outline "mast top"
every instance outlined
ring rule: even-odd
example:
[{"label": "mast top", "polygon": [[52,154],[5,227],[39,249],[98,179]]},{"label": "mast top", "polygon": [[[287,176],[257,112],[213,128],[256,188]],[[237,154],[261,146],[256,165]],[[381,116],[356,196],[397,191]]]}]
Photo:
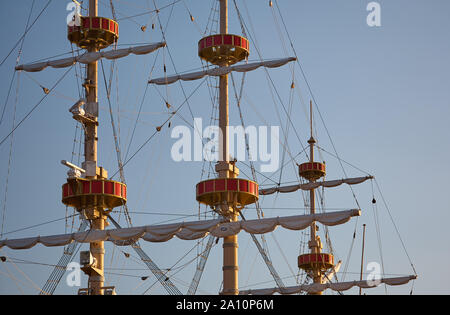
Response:
[{"label": "mast top", "polygon": [[317,143],[316,142],[313,136],[313,115],[312,106],[312,102],[310,99],[310,139],[308,141],[309,144],[311,145],[315,143]]},{"label": "mast top", "polygon": [[206,61],[219,66],[229,66],[248,58],[249,54],[249,41],[244,37],[236,35],[228,34],[228,0],[220,0],[220,34],[213,35],[202,38],[198,43],[198,54],[200,58]]},{"label": "mast top", "polygon": [[94,0],[89,0],[89,16],[74,16],[74,21],[68,25],[68,38],[70,42],[75,44],[81,48],[91,50],[98,50],[103,49],[117,42],[118,38],[118,23],[114,20],[102,17],[98,17],[98,1]]}]

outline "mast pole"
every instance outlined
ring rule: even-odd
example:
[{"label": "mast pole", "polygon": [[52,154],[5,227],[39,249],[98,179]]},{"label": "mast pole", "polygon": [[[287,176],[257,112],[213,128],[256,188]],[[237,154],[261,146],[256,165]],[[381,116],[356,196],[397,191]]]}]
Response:
[{"label": "mast pole", "polygon": [[[310,236],[309,247],[311,251],[311,254],[320,254],[322,245],[320,239],[316,234],[317,229],[315,221],[313,221],[310,228]],[[310,131],[311,135],[308,141],[310,148],[310,163],[314,163],[314,145],[316,142],[313,136],[313,122],[312,101],[310,101]],[[312,268],[313,283],[322,283],[322,276],[320,268]],[[313,215],[315,214],[315,189],[310,189],[310,214]],[[322,292],[316,292],[313,294],[322,294]],[[309,180],[312,182],[316,180]]]},{"label": "mast pole", "polygon": [[[236,178],[238,174],[238,170],[234,165],[234,163],[230,163],[229,150],[229,136],[228,132],[229,120],[229,106],[228,83],[228,75],[222,75],[219,80],[219,128],[220,132],[219,141],[219,160],[216,166],[216,170],[219,174],[219,178]],[[225,237],[223,243],[223,289],[222,294],[227,295],[236,295],[239,293],[238,288],[238,242],[237,235]],[[220,34],[228,34],[228,0],[220,0]],[[222,213],[232,221],[237,221],[237,211],[228,203],[222,205]],[[229,66],[228,62],[224,62],[221,66]]]},{"label": "mast pole", "polygon": [[[89,274],[88,286],[92,295],[102,295],[104,283],[104,241],[90,243],[90,251],[95,260],[95,266],[96,272]],[[102,176],[97,176],[97,145],[98,141],[97,132],[97,124],[86,124],[85,137],[85,158],[84,167],[87,171],[86,177],[92,179],[99,178]],[[85,84],[86,90],[86,112],[95,118],[96,123],[98,120],[98,63],[96,61],[88,64],[87,69],[87,76]],[[106,222],[106,217],[102,208],[94,207],[95,208],[85,209],[85,214],[91,223],[91,229],[104,230]],[[98,0],[89,0],[89,17],[98,17]],[[96,52],[100,50],[95,41],[86,49],[90,52]]]}]

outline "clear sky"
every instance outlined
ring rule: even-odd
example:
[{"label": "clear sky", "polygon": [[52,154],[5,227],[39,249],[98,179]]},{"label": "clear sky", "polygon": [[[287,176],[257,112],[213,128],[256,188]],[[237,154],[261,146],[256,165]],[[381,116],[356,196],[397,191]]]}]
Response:
[{"label": "clear sky", "polygon": [[[282,20],[276,6],[270,8],[267,1],[237,1],[250,42],[250,60],[266,59],[293,56],[291,41],[311,88],[323,121],[315,107],[315,135],[324,151],[316,157],[327,161],[327,179],[344,178],[344,173],[334,155],[333,143],[340,157],[360,169],[343,164],[348,177],[364,176],[367,172],[375,176],[389,208],[388,213],[373,182],[378,211],[372,208],[372,186],[370,181],[353,188],[363,215],[344,225],[330,228],[335,255],[346,263],[352,250],[345,280],[359,279],[362,223],[367,224],[366,263],[383,261],[386,275],[407,275],[413,272],[402,242],[418,274],[412,292],[420,294],[450,294],[450,273],[445,262],[450,260],[448,225],[450,219],[448,186],[449,168],[450,66],[450,4],[447,0],[380,1],[381,18],[379,27],[369,27],[366,20],[369,0],[297,1],[291,0],[277,1]],[[147,79],[163,76],[164,63],[169,74],[198,70],[202,65],[197,55],[197,42],[203,35],[214,0],[183,0],[165,8],[174,1],[150,0],[113,1],[121,31],[119,45],[157,42],[163,40],[159,25],[163,27],[168,47],[150,55],[128,57],[119,61],[113,78],[111,100],[122,153],[125,157],[141,103],[142,109],[128,156],[132,155],[169,116],[164,100],[177,107],[191,94],[201,81],[172,85],[168,88],[147,86]],[[12,146],[9,138],[0,145],[0,208],[4,237],[13,238],[64,233],[72,230],[72,219],[63,219],[74,212],[61,204],[61,185],[66,181],[66,170],[59,160],[79,160],[72,155],[76,125],[68,110],[79,98],[79,81],[73,68],[55,89],[14,132]],[[206,167],[202,178],[203,162],[174,162],[169,151],[175,142],[167,125],[125,167],[128,190],[128,203],[134,226],[194,219],[199,210],[194,187],[211,169]],[[242,110],[246,125],[286,127],[286,109],[292,122],[289,126],[288,148],[298,164],[307,160],[305,154],[299,154],[309,137],[308,105],[311,96],[298,63],[268,71],[278,93],[268,84],[266,72],[260,68],[246,75]],[[36,286],[42,287],[62,252],[62,248],[47,248],[39,245],[25,251],[0,250],[0,256],[10,256],[16,264],[0,262],[0,294],[36,294]],[[19,62],[26,63],[71,52],[72,48],[66,36],[67,1],[53,0],[25,37]],[[0,141],[11,132],[16,103],[16,125],[44,96],[42,86],[50,89],[67,70],[48,68],[39,73],[16,73],[0,127]],[[119,294],[165,293],[153,276],[144,281],[139,277],[150,275],[130,248],[120,248],[107,244],[107,283],[116,286]],[[173,282],[186,293],[195,271],[195,263],[187,263],[199,253],[195,242],[175,240],[159,244],[144,243],[143,248],[161,268],[173,268]],[[296,261],[304,234],[279,229],[266,236],[274,266],[287,285],[295,285]],[[24,32],[33,0],[1,1],[0,8],[0,61],[4,59]],[[239,235],[240,288],[274,287],[274,283],[250,238],[242,231]],[[100,95],[99,162],[112,176],[118,169],[101,66],[99,66]],[[205,126],[210,121],[212,108],[209,89],[203,84],[171,122],[171,126],[192,126],[194,117],[202,117]],[[260,198],[266,217],[303,214],[304,203],[301,192]],[[197,293],[215,294],[220,291],[222,251],[220,242],[212,250]],[[350,189],[346,185],[325,191],[326,210],[358,207]],[[18,54],[17,47],[0,67],[0,111],[4,107]],[[289,183],[297,180],[295,167],[290,162],[281,172],[257,174],[260,184]],[[234,90],[230,86],[230,125],[240,125]],[[242,34],[234,5],[230,0],[230,33]],[[35,0],[30,22],[34,21],[48,1]],[[99,16],[112,17],[109,1],[100,1]],[[76,294],[77,288],[69,288],[63,279],[56,294]],[[409,294],[411,284],[386,290],[389,294]],[[252,176],[249,167],[238,163],[242,177]],[[58,221],[12,233],[7,233],[54,220]],[[111,61],[105,61],[105,72],[108,81]],[[256,218],[255,209],[247,209],[247,218]],[[155,9],[155,3],[161,10],[159,16],[154,13],[141,14]],[[385,287],[365,292],[385,294]],[[291,94],[292,75],[296,78],[295,92]],[[236,85],[240,87],[241,75],[235,75]],[[113,215],[125,225],[123,215]],[[352,248],[351,243],[356,228],[356,238]],[[127,259],[123,252],[133,254]],[[75,142],[75,154],[80,153]]]}]

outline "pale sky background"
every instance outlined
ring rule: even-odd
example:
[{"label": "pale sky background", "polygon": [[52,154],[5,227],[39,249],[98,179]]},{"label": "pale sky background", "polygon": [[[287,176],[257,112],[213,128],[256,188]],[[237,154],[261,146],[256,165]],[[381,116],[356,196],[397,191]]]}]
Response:
[{"label": "pale sky background", "polygon": [[[387,292],[394,294],[442,294],[450,294],[450,272],[446,264],[450,259],[448,224],[450,220],[448,185],[450,152],[450,77],[450,2],[445,0],[381,1],[381,27],[369,27],[366,22],[368,0],[299,1],[277,0],[282,17],[338,154],[342,159],[375,176],[390,210],[389,215],[373,182],[378,209],[376,218],[372,206],[372,186],[370,181],[354,187],[363,216],[330,229],[336,257],[347,263],[353,232],[357,232],[345,280],[359,279],[362,223],[367,224],[365,262],[381,262],[375,217],[378,221],[386,276],[408,275],[414,273],[391,220],[391,215],[418,275],[416,282],[399,287],[387,287]],[[66,168],[59,163],[63,158],[70,161],[76,124],[67,110],[78,100],[79,86],[73,68],[56,88],[14,132],[11,163],[8,174],[10,138],[0,145],[0,208],[4,237],[13,238],[66,233],[65,207],[61,202],[61,185],[66,181]],[[152,78],[163,76],[164,62],[168,74],[196,70],[202,65],[197,55],[197,42],[203,35],[213,0],[183,0],[161,10],[159,20],[154,13],[134,16],[174,2],[158,0],[114,0],[120,29],[119,45],[162,41],[159,22],[163,23],[168,47],[147,56],[131,56],[117,62],[111,97],[116,127],[120,124],[121,151],[125,154],[153,64]],[[201,180],[202,162],[174,162],[169,154],[174,141],[166,125],[125,167],[128,190],[128,205],[135,226],[196,219],[198,204],[195,200],[195,184]],[[16,265],[0,262],[0,294],[37,294],[36,285],[42,288],[63,250],[39,246],[18,252],[3,247],[0,255],[14,258]],[[265,59],[293,56],[293,52],[276,7],[270,8],[267,1],[236,0],[250,36],[250,60],[259,60],[254,41]],[[26,35],[20,61],[26,63],[71,52],[71,46],[66,36],[67,1],[53,1]],[[116,286],[119,294],[165,294],[153,275],[143,282],[139,277],[150,275],[130,248],[116,248],[106,243],[107,284]],[[18,76],[16,123],[22,119],[44,95],[40,86],[50,88],[66,70],[49,68],[39,73],[16,73],[0,130],[0,141],[11,132]],[[286,116],[280,104],[274,105],[264,70],[260,69],[246,75],[242,108],[246,125],[286,125]],[[168,116],[163,97],[176,108],[185,100],[178,83],[167,88],[148,86],[129,156],[133,154]],[[185,293],[195,272],[195,263],[182,267],[197,255],[196,242],[174,239],[164,244],[142,243],[144,249],[161,268],[174,268],[173,282]],[[297,81],[290,117],[304,146],[309,136],[307,105],[311,97],[297,63],[278,69],[268,70],[284,105],[288,107],[293,70]],[[295,285],[301,233],[280,229],[266,236],[274,265],[286,285]],[[0,60],[4,59],[23,33],[33,0],[0,2]],[[275,284],[249,236],[241,231],[239,254],[240,267],[239,284],[241,289],[271,287]],[[114,175],[117,164],[102,72],[99,65],[100,96],[99,163]],[[266,217],[302,214],[304,205],[301,192],[260,198]],[[198,290],[198,294],[216,294],[220,291],[222,251],[221,242],[213,247]],[[329,210],[358,207],[348,186],[326,190],[325,207]],[[188,100],[192,115],[203,118],[204,126],[211,119],[211,103],[208,88],[204,85]],[[0,111],[4,108],[18,52],[17,47],[0,67]],[[316,158],[327,161],[327,179],[344,178],[340,163],[331,155],[325,152]],[[315,137],[327,152],[334,153],[333,146],[315,109]],[[172,122],[172,126],[193,124],[189,109],[186,104]],[[290,153],[296,155],[303,150],[291,124],[288,136]],[[240,125],[233,89],[230,85],[230,125]],[[242,34],[233,4],[230,0],[230,33]],[[283,170],[282,183],[296,181],[295,169],[289,164]],[[63,279],[55,294],[76,294],[78,288],[69,288]],[[99,16],[112,17],[108,1],[100,1]],[[32,22],[48,1],[35,0],[31,18]],[[365,176],[363,172],[344,164],[348,177]],[[186,95],[190,95],[198,86],[199,82],[183,82]],[[364,291],[368,294],[386,294],[385,287]],[[243,178],[251,175],[249,168],[238,163]],[[260,185],[270,186],[271,182],[258,173]],[[62,220],[12,233],[7,233],[58,219]],[[256,218],[255,209],[247,209],[247,218]],[[105,61],[105,72],[109,79],[110,61]],[[306,161],[305,154],[296,157],[297,164]],[[263,175],[280,181],[279,173]],[[124,217],[115,213],[115,218],[125,225]],[[235,79],[239,87],[242,79],[239,74]],[[357,288],[343,294],[358,294]],[[191,252],[177,264],[179,259],[192,248]],[[122,252],[130,253],[133,257],[126,259]],[[72,220],[67,221],[67,230],[71,230]],[[195,18],[195,23],[190,22],[189,11]],[[145,33],[139,28],[147,24]],[[6,178],[8,182],[5,207]],[[83,274],[82,287],[87,284]]]}]

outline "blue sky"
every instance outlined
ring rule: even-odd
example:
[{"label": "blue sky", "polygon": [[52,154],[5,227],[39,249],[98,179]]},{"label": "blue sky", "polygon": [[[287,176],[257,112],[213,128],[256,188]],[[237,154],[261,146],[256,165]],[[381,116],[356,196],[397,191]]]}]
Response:
[{"label": "blue sky", "polygon": [[[326,128],[315,109],[315,135],[324,151],[321,157],[327,161],[327,179],[344,178],[340,164],[329,152],[334,154],[333,144],[342,159],[375,176],[390,210],[389,215],[376,188],[382,254],[386,274],[410,274],[412,270],[390,218],[392,216],[419,277],[414,283],[414,294],[448,294],[450,273],[444,266],[437,271],[435,266],[450,259],[447,230],[450,217],[448,196],[450,113],[449,75],[450,71],[449,1],[381,1],[381,27],[369,27],[366,22],[368,0],[334,1],[277,1],[294,47],[312,90]],[[65,217],[67,211],[61,203],[61,185],[65,182],[66,170],[58,161],[71,158],[76,125],[68,110],[78,98],[77,80],[73,69],[14,133],[5,214],[4,233]],[[205,28],[213,1],[183,0],[159,13],[169,47],[147,56],[132,56],[118,62],[111,97],[116,125],[120,124],[121,150],[125,154],[153,64],[152,78],[162,76],[164,63],[169,74],[197,69],[202,66],[195,47]],[[194,188],[201,177],[202,162],[173,162],[169,152],[175,140],[170,137],[170,129],[164,128],[126,166],[125,171],[129,192],[128,204],[135,225],[153,224],[170,220],[193,220],[198,211]],[[357,233],[346,280],[359,278],[362,224],[367,223],[366,262],[381,260],[372,204],[372,185],[368,182],[354,188],[363,215],[344,225],[329,228],[337,257],[346,263],[354,229]],[[268,1],[244,1],[236,1],[252,39],[250,60],[258,60],[255,43],[265,59],[292,56],[292,50],[277,11],[268,7]],[[72,48],[66,37],[66,1],[52,1],[25,38],[20,61],[25,63],[70,52]],[[246,75],[244,100],[242,108],[246,125],[286,125],[286,117],[277,98],[274,106],[264,70],[259,69]],[[19,80],[16,123],[44,96],[40,85],[50,88],[66,70],[48,68],[42,72],[16,75],[0,129],[1,140],[11,131],[18,76]],[[153,1],[114,1],[120,27],[119,45],[162,41],[156,15],[123,18],[154,9]],[[166,98],[175,108],[185,100],[179,83],[166,88],[150,86],[144,99],[142,111],[130,149],[131,156],[167,117]],[[309,137],[307,105],[311,96],[297,64],[268,70],[284,105],[288,105],[293,71],[297,82],[290,116],[303,145]],[[149,274],[134,258],[126,259],[121,251],[130,252],[107,245],[109,267],[108,283],[117,286],[120,294],[165,293],[159,285],[151,286],[155,279],[140,280],[140,276]],[[287,285],[295,284],[290,268],[297,273],[296,260],[299,253],[301,233],[278,230],[267,238],[275,266]],[[1,3],[0,58],[4,58],[23,33],[32,0]],[[275,286],[249,237],[240,233],[240,288]],[[114,175],[117,164],[102,73],[100,71],[100,93],[99,164]],[[144,249],[163,268],[170,268],[185,253],[195,246],[195,242],[172,240],[165,244],[144,244]],[[302,195],[297,193],[262,198],[261,203],[267,217],[302,214],[304,205]],[[0,263],[0,293],[35,294],[36,290],[14,265]],[[220,242],[211,252],[198,292],[214,294],[220,290],[221,248]],[[56,264],[62,250],[40,246],[24,251],[1,250],[0,255],[46,264]],[[356,204],[349,187],[332,188],[324,194],[326,208],[355,208]],[[211,102],[207,87],[203,86],[188,100],[193,116],[209,121],[211,117]],[[18,53],[16,48],[0,68],[0,105],[3,110]],[[65,233],[65,219],[53,223],[9,234],[9,238]],[[0,146],[0,210],[3,217],[10,144],[9,139]],[[48,266],[18,263],[17,267],[39,286],[44,284],[52,268]],[[195,264],[190,264],[174,276],[182,292],[186,292],[195,270]],[[193,124],[187,104],[172,121],[172,126]],[[230,88],[230,125],[240,125],[233,89]],[[230,0],[230,33],[242,34],[234,6]],[[289,149],[295,155],[303,149],[290,125]],[[283,171],[281,183],[296,181],[295,169],[289,164]],[[102,1],[98,10],[101,16],[111,17],[108,1]],[[388,293],[408,294],[411,289],[410,285],[388,289]],[[35,18],[47,1],[35,1],[31,21]],[[63,281],[56,293],[76,294],[76,288],[68,288]],[[200,82],[182,83],[186,94],[190,95]],[[345,164],[347,176],[364,176],[362,172]],[[240,165],[242,178],[251,173],[247,166]],[[248,218],[255,218],[254,208],[246,211]],[[194,248],[181,265],[197,254]],[[155,1],[159,8],[173,1]],[[108,60],[104,65],[108,78],[111,64]],[[384,287],[366,293],[386,293]],[[300,163],[306,160],[304,153],[295,160]],[[195,18],[195,23],[190,22],[189,11]],[[148,26],[144,33],[140,28],[143,24]],[[257,175],[261,184],[266,178]],[[279,174],[272,177],[278,183]]]}]

